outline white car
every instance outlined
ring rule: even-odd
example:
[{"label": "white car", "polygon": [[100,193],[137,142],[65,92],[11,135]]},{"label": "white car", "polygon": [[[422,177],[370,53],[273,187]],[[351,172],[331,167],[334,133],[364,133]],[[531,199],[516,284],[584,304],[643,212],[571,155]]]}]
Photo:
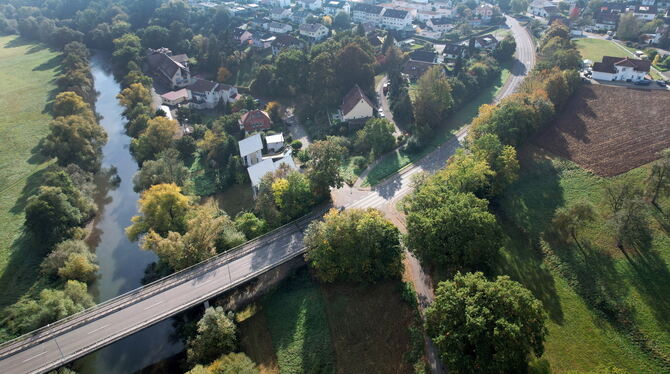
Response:
[{"label": "white car", "polygon": [[383,110],[381,109],[379,109],[378,112],[379,117],[381,118],[385,118],[385,115]]}]

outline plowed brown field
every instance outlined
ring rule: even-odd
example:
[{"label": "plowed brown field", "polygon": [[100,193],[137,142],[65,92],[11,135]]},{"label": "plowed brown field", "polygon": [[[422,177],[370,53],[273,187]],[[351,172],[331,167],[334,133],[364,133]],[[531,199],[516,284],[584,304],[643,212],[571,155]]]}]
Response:
[{"label": "plowed brown field", "polygon": [[566,107],[553,123],[544,128],[532,139],[532,143],[554,154],[571,160],[601,176],[615,176],[659,158],[658,152],[670,147],[670,91],[648,90],[596,85],[584,85],[575,93]]}]

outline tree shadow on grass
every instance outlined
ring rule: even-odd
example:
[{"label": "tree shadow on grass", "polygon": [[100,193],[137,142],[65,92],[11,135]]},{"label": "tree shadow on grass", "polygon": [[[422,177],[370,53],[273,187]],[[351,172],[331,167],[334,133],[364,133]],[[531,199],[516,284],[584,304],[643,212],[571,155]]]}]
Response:
[{"label": "tree shadow on grass", "polygon": [[43,71],[50,70],[56,68],[58,68],[59,71],[63,69],[60,69],[63,59],[63,55],[57,55],[39,65],[32,69],[34,71]]},{"label": "tree shadow on grass", "polygon": [[13,242],[10,249],[11,253],[5,270],[0,277],[0,308],[8,306],[14,303],[31,289],[41,278],[39,273],[42,260],[47,253],[47,249],[43,244],[36,240],[28,233],[23,231],[19,237]]},{"label": "tree shadow on grass", "polygon": [[37,193],[40,186],[41,186],[44,174],[50,169],[48,168],[44,168],[30,175],[26,178],[26,182],[19,196],[14,205],[9,211],[14,214],[18,214],[23,213],[26,205],[29,198]]}]

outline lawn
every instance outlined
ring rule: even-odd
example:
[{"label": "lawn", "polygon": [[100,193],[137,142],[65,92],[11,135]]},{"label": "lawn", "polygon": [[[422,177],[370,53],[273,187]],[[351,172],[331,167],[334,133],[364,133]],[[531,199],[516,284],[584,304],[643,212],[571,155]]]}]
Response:
[{"label": "lawn", "polygon": [[36,192],[42,172],[51,162],[39,154],[39,142],[48,132],[48,127],[51,117],[46,107],[56,92],[55,80],[58,74],[60,55],[39,44],[29,43],[15,36],[0,37],[0,81],[4,90],[0,98],[0,128],[3,132],[0,148],[0,308],[12,303],[29,289],[35,281],[37,268],[42,254],[34,254],[34,248],[29,248],[23,236],[24,210],[27,198]]},{"label": "lawn", "polygon": [[[594,62],[602,61],[602,56],[627,57],[637,58],[633,55],[635,51],[623,46],[617,44],[616,42],[608,40],[591,38],[582,38],[574,40],[583,59],[588,59]],[[655,79],[664,79],[651,69],[650,75]]]},{"label": "lawn", "polygon": [[[258,303],[254,315],[240,323],[242,349],[261,367],[261,373],[277,373],[413,373],[412,343],[418,343],[411,338],[409,327],[416,323],[417,317],[412,307],[403,301],[400,294],[399,281],[382,282],[372,285],[331,284],[325,285],[312,280],[306,270],[301,270],[294,277],[283,282],[278,289]],[[423,352],[423,344],[420,338],[419,351]],[[250,314],[244,310],[241,315]]]},{"label": "lawn", "polygon": [[[375,185],[385,178],[406,166],[420,159],[431,152],[440,145],[450,139],[455,131],[467,124],[476,116],[481,105],[491,103],[510,75],[510,71],[506,68],[504,68],[498,81],[487,90],[481,93],[473,100],[464,105],[449,118],[447,120],[442,127],[436,130],[436,134],[432,139],[420,152],[414,153],[409,152],[403,149],[398,149],[377,164],[368,174],[363,182],[363,186],[370,186]],[[410,96],[413,90],[410,87]]]},{"label": "lawn", "polygon": [[[670,357],[670,303],[666,297],[670,292],[670,275],[667,264],[670,259],[670,240],[653,216],[654,210],[649,206],[649,214],[652,239],[647,246],[623,253],[615,245],[607,219],[611,214],[605,195],[605,187],[610,179],[620,179],[628,184],[641,186],[649,171],[648,164],[612,178],[603,178],[590,173],[570,161],[549,157],[540,150],[529,147],[521,152],[522,168],[519,180],[508,188],[496,209],[506,234],[503,253],[498,268],[498,273],[507,274],[525,285],[542,301],[549,316],[549,335],[546,342],[544,358],[550,365],[553,373],[565,373],[571,370],[590,370],[600,364],[612,364],[631,373],[666,373]],[[597,219],[582,228],[580,236],[585,252],[581,253],[571,241],[559,240],[547,233],[552,216],[557,209],[578,201],[589,201],[595,206]],[[622,312],[630,323],[624,326],[611,315]],[[663,201],[665,211],[670,208],[670,201]]]}]

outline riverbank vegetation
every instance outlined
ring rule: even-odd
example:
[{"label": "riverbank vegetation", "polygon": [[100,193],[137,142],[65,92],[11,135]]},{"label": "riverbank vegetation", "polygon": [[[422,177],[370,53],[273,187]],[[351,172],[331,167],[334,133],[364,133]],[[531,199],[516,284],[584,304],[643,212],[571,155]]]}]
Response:
[{"label": "riverbank vegetation", "polygon": [[36,183],[41,186],[26,199],[24,234],[33,252],[30,256],[42,262],[42,275],[33,273],[39,279],[31,289],[13,304],[4,310],[2,322],[2,338],[6,339],[32,330],[94,305],[92,298],[87,292],[86,283],[95,280],[97,268],[94,255],[82,241],[86,234],[85,226],[94,216],[97,210],[92,198],[94,188],[92,183],[94,174],[100,172],[102,148],[108,136],[99,124],[90,103],[75,92],[85,94],[88,100],[92,102],[93,84],[89,69],[89,51],[82,43],[74,42],[64,46],[61,64],[61,74],[57,81],[61,91],[50,104],[49,110],[54,117],[49,126],[49,131],[40,144],[39,151],[46,159],[55,158],[55,164],[45,169]]}]

